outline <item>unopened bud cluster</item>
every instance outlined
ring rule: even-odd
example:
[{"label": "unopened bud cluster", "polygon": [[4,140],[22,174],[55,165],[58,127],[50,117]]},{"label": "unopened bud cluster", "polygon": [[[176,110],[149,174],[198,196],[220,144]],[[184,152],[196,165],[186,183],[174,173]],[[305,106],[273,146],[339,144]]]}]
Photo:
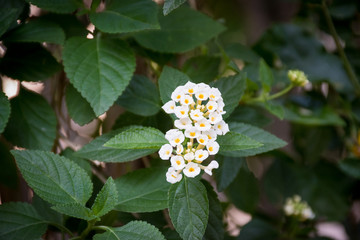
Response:
[{"label": "unopened bud cluster", "polygon": [[171,114],[175,114],[177,118],[174,123],[176,128],[166,132],[165,137],[170,143],[163,145],[159,151],[160,158],[164,160],[170,160],[171,166],[166,174],[167,182],[174,183],[181,181],[183,172],[188,177],[194,177],[200,174],[202,168],[207,174],[212,175],[212,170],[219,167],[218,161],[213,160],[206,167],[201,163],[211,155],[215,155],[219,150],[219,145],[216,141],[218,135],[224,135],[229,131],[229,127],[223,120],[222,115],[226,113],[224,110],[224,103],[219,90],[203,83],[195,84],[191,82],[187,82],[184,86],[180,86],[175,89],[171,96],[171,100],[164,104],[163,108],[166,113]]},{"label": "unopened bud cluster", "polygon": [[291,198],[287,198],[283,209],[285,213],[285,215],[290,216],[294,216],[299,218],[299,220],[303,221],[313,219],[315,218],[315,214],[313,212],[311,208],[306,202],[302,201],[301,202],[301,197],[297,195],[296,195]]},{"label": "unopened bud cluster", "polygon": [[288,77],[292,83],[296,86],[299,86],[303,87],[310,81],[307,78],[307,77],[303,71],[297,70],[289,70],[288,73]]}]

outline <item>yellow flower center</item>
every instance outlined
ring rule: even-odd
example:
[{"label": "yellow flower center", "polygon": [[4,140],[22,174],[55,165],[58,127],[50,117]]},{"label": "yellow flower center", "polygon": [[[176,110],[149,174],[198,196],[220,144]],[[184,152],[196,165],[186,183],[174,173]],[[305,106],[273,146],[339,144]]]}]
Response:
[{"label": "yellow flower center", "polygon": [[165,152],[167,156],[168,155],[170,154],[170,151],[167,151]]},{"label": "yellow flower center", "polygon": [[204,139],[199,139],[200,144],[201,143],[204,143]]},{"label": "yellow flower center", "polygon": [[178,165],[182,164],[181,163],[181,161],[177,160],[176,163]]},{"label": "yellow flower center", "polygon": [[188,104],[189,102],[189,100],[187,99],[185,99],[185,103]]},{"label": "yellow flower center", "polygon": [[174,178],[176,178],[176,176],[174,175],[170,175]]},{"label": "yellow flower center", "polygon": [[199,98],[202,99],[204,98],[204,95],[203,94],[199,94]]},{"label": "yellow flower center", "polygon": [[176,140],[175,138],[175,143],[179,143],[180,141],[180,139],[178,137]]},{"label": "yellow flower center", "polygon": [[183,116],[185,113],[185,111],[180,111],[180,112]]},{"label": "yellow flower center", "polygon": [[206,124],[202,123],[201,122],[200,127],[205,127],[205,125]]},{"label": "yellow flower center", "polygon": [[190,132],[190,136],[194,137],[196,134],[195,132]]},{"label": "yellow flower center", "polygon": [[189,172],[194,172],[195,170],[195,169],[191,167],[190,169],[189,167]]},{"label": "yellow flower center", "polygon": [[201,153],[198,157],[198,158],[202,158],[203,156]]},{"label": "yellow flower center", "polygon": [[213,151],[213,147],[209,147],[208,151],[209,150],[211,153]]},{"label": "yellow flower center", "polygon": [[175,98],[180,99],[181,97],[181,95],[177,95],[177,97]]},{"label": "yellow flower center", "polygon": [[193,89],[189,89],[188,91],[190,94],[194,93],[194,90]]}]

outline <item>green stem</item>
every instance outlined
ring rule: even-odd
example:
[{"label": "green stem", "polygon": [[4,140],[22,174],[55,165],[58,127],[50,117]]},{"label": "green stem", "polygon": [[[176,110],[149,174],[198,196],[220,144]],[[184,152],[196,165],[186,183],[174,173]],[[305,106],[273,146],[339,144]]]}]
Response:
[{"label": "green stem", "polygon": [[270,100],[272,100],[281,96],[289,92],[294,86],[292,83],[289,86],[278,92],[272,95],[268,96],[261,95],[258,97],[246,100],[246,103],[251,103],[262,102]]},{"label": "green stem", "polygon": [[81,233],[83,234],[81,234],[79,239],[84,240],[85,238],[92,229],[93,228],[96,221],[97,220],[91,220],[93,221],[89,221],[87,225],[87,228]]},{"label": "green stem", "polygon": [[48,224],[53,226],[57,228],[63,232],[65,232],[69,234],[69,236],[73,237],[74,235],[69,229],[59,224],[51,222],[48,223]]},{"label": "green stem", "polygon": [[331,34],[334,39],[335,43],[336,43],[337,49],[342,60],[346,71],[357,95],[360,96],[360,84],[354,71],[342,47],[337,33],[335,28],[330,14],[326,4],[326,0],[322,0],[322,9],[324,13],[327,24],[329,28]]}]

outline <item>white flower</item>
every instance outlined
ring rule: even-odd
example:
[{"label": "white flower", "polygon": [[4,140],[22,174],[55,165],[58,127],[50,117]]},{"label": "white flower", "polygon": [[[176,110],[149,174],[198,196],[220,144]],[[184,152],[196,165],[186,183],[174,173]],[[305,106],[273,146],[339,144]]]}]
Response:
[{"label": "white flower", "polygon": [[209,114],[209,120],[211,124],[216,124],[223,120],[222,118],[222,114],[221,116],[220,114],[216,112],[213,112]]},{"label": "white flower", "polygon": [[200,134],[197,138],[197,142],[202,145],[206,145],[207,144],[209,140],[208,141],[208,136],[203,134]]},{"label": "white flower", "polygon": [[172,167],[176,170],[182,170],[185,166],[185,162],[182,156],[172,156],[170,160],[171,162]]},{"label": "white flower", "polygon": [[173,149],[171,145],[170,144],[166,144],[162,146],[159,151],[160,158],[164,160],[168,160],[171,157]]},{"label": "white flower", "polygon": [[180,144],[178,145],[177,146],[176,152],[179,156],[180,155],[183,153],[184,149],[184,147]]},{"label": "white flower", "polygon": [[213,88],[210,89],[209,94],[209,99],[215,101],[216,101],[221,97],[221,93],[218,89],[213,87]]},{"label": "white flower", "polygon": [[201,169],[200,168],[198,164],[191,162],[189,163],[188,163],[183,171],[184,174],[188,177],[192,177],[192,178],[198,175],[199,174]]},{"label": "white flower", "polygon": [[315,215],[311,208],[307,206],[302,212],[301,215],[303,219],[314,219],[315,217]]},{"label": "white flower", "polygon": [[206,109],[207,108],[209,112],[215,112],[213,111],[217,110],[218,105],[216,101],[214,101],[210,100],[206,105]]},{"label": "white flower", "polygon": [[196,110],[191,110],[190,112],[190,116],[193,120],[198,121],[205,118],[203,116],[203,111],[202,113],[199,109],[194,109]]},{"label": "white flower", "polygon": [[206,147],[210,155],[214,155],[218,153],[216,152],[218,152],[220,147],[218,143],[216,141],[213,141],[209,142],[206,146]]},{"label": "white flower", "polygon": [[173,137],[169,139],[169,144],[170,142],[171,146],[175,147],[177,145],[181,144],[185,139],[185,138],[184,134],[180,131],[175,134],[171,136]]},{"label": "white flower", "polygon": [[205,91],[198,91],[195,95],[196,98],[200,101],[204,101],[208,99],[209,95],[209,93]]},{"label": "white flower", "polygon": [[284,211],[287,216],[293,215],[294,213],[294,206],[290,204],[286,204],[284,207]]},{"label": "white flower", "polygon": [[223,110],[223,109],[225,105],[222,98],[218,100],[217,103],[218,107],[217,105],[217,112],[221,114],[222,115],[223,115],[227,112]]},{"label": "white flower", "polygon": [[165,135],[165,138],[169,141],[175,137],[175,135],[177,135],[180,131],[177,129],[171,129],[167,131]]},{"label": "white flower", "polygon": [[191,127],[185,130],[185,136],[189,138],[197,138],[199,136],[200,132],[196,127]]},{"label": "white flower", "polygon": [[175,115],[179,118],[183,118],[188,116],[189,108],[187,105],[183,105],[181,106],[177,106],[175,109]]},{"label": "white flower", "polygon": [[215,141],[217,137],[216,131],[214,129],[210,129],[210,130],[202,132],[202,134],[203,134],[207,136],[209,141]]},{"label": "white flower", "polygon": [[184,91],[184,87],[182,86],[180,86],[176,88],[173,92],[171,96],[171,99],[176,102],[179,102],[181,98],[185,93]]},{"label": "white flower", "polygon": [[188,117],[183,117],[185,118],[181,118],[177,120],[176,119],[174,123],[175,127],[176,127],[180,129],[186,129],[193,126],[192,123],[191,119]]},{"label": "white flower", "polygon": [[188,152],[190,153],[186,153],[184,156],[184,159],[188,161],[190,161],[194,160],[195,156],[193,152]]},{"label": "white flower", "polygon": [[171,114],[169,113],[174,113],[175,108],[176,106],[174,101],[171,100],[169,101],[162,106],[162,108],[166,113]]},{"label": "white flower", "polygon": [[166,175],[167,181],[173,184],[174,183],[181,181],[182,177],[182,174],[180,174],[172,167],[170,167],[167,172]]},{"label": "white flower", "polygon": [[229,128],[227,122],[226,124],[223,120],[221,121],[215,125],[214,124],[215,129],[214,129],[218,135],[225,135],[228,131],[229,133]]},{"label": "white flower", "polygon": [[205,119],[200,120],[195,123],[195,127],[200,131],[206,131],[210,130],[211,126],[212,127],[209,121],[204,118]]},{"label": "white flower", "polygon": [[180,103],[183,105],[189,105],[194,103],[194,101],[192,97],[188,95],[183,95],[181,98]]},{"label": "white flower", "polygon": [[202,150],[197,150],[195,153],[195,160],[203,162],[201,161],[205,160],[209,155],[210,154],[206,151]]},{"label": "white flower", "polygon": [[208,175],[212,175],[212,171],[213,169],[217,169],[219,166],[218,162],[216,160],[212,160],[214,161],[211,161],[209,165],[207,167],[206,166],[204,170]]},{"label": "white flower", "polygon": [[184,89],[186,93],[191,95],[196,93],[197,91],[197,87],[198,89],[197,85],[189,81],[184,85]]},{"label": "white flower", "polygon": [[202,91],[207,92],[209,93],[211,88],[210,87],[210,86],[204,83],[198,83],[197,85],[198,91]]}]

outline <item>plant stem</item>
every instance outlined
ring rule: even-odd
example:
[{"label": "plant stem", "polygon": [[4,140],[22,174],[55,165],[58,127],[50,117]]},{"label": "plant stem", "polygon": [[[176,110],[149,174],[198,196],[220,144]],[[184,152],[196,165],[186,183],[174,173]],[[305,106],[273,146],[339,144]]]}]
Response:
[{"label": "plant stem", "polygon": [[90,221],[86,224],[88,224],[86,229],[81,233],[83,234],[81,234],[79,239],[84,240],[82,239],[86,239],[85,238],[94,226],[94,225],[96,221],[97,220],[93,220],[91,221]]},{"label": "plant stem", "polygon": [[69,236],[73,237],[74,235],[69,229],[59,224],[51,222],[48,223],[48,224],[53,226],[57,228],[63,232],[65,232],[69,234]]},{"label": "plant stem", "polygon": [[326,0],[322,0],[322,9],[324,13],[325,18],[331,34],[334,39],[335,43],[336,43],[337,49],[342,60],[346,71],[353,86],[355,91],[356,95],[360,96],[360,84],[354,71],[340,43],[340,41],[337,33],[335,28],[330,14],[326,4]]},{"label": "plant stem", "polygon": [[272,100],[281,96],[285,94],[291,90],[294,86],[292,83],[289,86],[278,92],[272,95],[268,96],[261,95],[258,97],[246,100],[246,103],[265,102],[264,101]]}]

